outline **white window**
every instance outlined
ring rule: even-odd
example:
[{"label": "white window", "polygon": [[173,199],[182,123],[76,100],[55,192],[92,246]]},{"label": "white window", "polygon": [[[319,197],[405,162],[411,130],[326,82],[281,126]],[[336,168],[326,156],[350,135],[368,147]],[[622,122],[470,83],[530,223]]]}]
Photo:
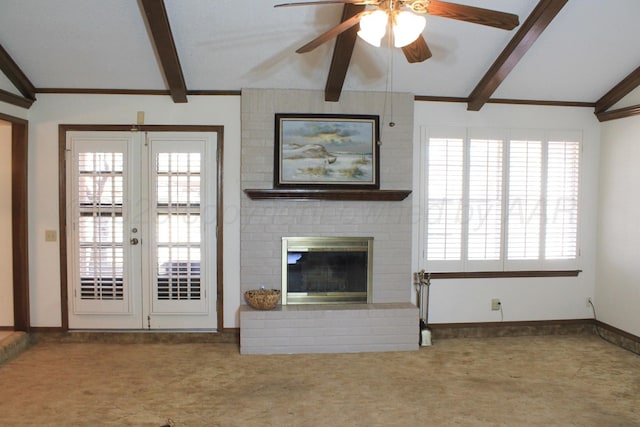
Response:
[{"label": "white window", "polygon": [[431,271],[494,271],[572,269],[577,268],[578,246],[578,205],[580,154],[580,133],[573,132],[469,130],[432,133],[424,138],[423,189],[421,209],[422,227],[422,264]]}]

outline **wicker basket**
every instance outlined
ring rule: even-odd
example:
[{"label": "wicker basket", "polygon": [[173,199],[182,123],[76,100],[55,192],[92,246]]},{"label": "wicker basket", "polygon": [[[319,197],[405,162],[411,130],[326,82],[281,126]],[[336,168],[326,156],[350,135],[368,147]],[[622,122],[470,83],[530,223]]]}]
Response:
[{"label": "wicker basket", "polygon": [[250,290],[244,293],[245,300],[247,301],[248,305],[255,309],[262,310],[268,310],[272,309],[276,306],[280,299],[281,291],[277,289],[256,289]]}]

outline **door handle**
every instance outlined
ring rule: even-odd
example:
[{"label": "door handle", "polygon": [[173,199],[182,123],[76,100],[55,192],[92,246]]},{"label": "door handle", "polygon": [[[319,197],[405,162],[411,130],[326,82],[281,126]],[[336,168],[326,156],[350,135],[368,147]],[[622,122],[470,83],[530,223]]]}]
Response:
[{"label": "door handle", "polygon": [[133,245],[137,245],[139,242],[140,241],[136,238],[132,238],[130,241],[131,244]]}]

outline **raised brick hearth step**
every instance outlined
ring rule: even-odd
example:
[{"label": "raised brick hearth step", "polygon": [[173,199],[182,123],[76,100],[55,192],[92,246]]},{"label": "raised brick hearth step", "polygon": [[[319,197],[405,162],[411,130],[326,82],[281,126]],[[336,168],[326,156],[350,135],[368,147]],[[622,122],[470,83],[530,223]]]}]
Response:
[{"label": "raised brick hearth step", "polygon": [[240,311],[240,354],[275,354],[320,353],[395,351],[412,351],[418,349],[419,331],[419,317],[417,307],[410,303],[374,303],[369,304],[317,305],[291,305],[279,306],[272,310],[266,311],[255,310],[248,306],[242,305]]}]

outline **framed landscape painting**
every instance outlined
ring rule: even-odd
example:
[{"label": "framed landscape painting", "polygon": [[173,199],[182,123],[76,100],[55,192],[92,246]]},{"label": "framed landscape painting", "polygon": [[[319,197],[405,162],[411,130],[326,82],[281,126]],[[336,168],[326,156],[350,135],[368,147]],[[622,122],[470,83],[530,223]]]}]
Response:
[{"label": "framed landscape painting", "polygon": [[371,115],[294,114],[275,114],[275,125],[274,188],[296,188],[333,189],[344,188],[379,189],[379,116]]}]

